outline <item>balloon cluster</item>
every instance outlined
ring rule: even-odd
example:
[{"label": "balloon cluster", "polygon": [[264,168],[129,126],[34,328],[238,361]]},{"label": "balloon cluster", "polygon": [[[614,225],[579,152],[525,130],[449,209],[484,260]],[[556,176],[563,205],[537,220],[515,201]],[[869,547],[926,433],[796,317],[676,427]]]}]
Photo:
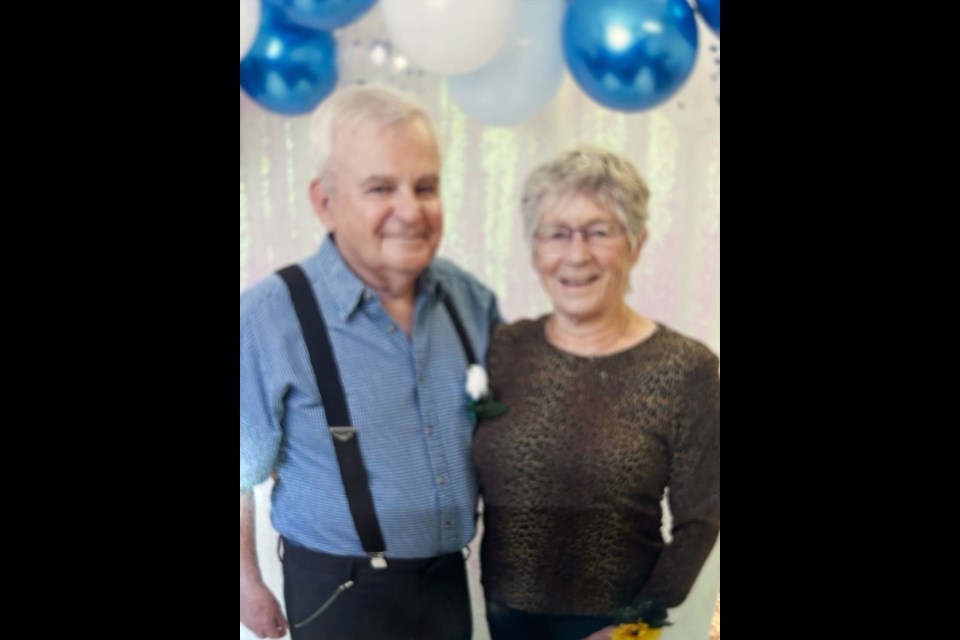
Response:
[{"label": "balloon cluster", "polygon": [[[630,112],[650,109],[672,98],[691,76],[699,49],[695,10],[684,0],[379,0],[381,14],[390,38],[388,45],[402,56],[403,64],[447,77],[451,97],[465,112],[488,124],[511,125],[532,117],[554,98],[568,70],[580,88],[598,104],[616,110]],[[251,97],[270,110],[288,115],[308,113],[334,90],[338,81],[338,47],[332,31],[353,23],[370,10],[378,0],[241,0],[241,86]],[[697,11],[719,37],[720,25],[720,0],[697,0]]]}]

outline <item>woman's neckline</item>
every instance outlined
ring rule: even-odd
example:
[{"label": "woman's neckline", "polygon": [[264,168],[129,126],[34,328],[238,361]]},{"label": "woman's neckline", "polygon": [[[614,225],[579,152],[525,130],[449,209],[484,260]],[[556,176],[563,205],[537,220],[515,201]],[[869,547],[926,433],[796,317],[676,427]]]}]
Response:
[{"label": "woman's neckline", "polygon": [[664,327],[659,323],[653,321],[653,330],[643,336],[635,342],[621,348],[606,353],[590,354],[579,353],[565,349],[553,343],[548,336],[548,324],[553,315],[547,314],[539,319],[539,334],[542,338],[544,344],[552,351],[563,356],[588,361],[596,361],[612,359],[632,352],[646,346],[664,332]]}]

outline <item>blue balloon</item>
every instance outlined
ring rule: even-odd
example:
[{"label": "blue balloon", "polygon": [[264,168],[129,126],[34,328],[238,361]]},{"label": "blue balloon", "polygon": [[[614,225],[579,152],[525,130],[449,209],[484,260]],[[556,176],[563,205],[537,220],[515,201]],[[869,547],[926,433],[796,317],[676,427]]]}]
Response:
[{"label": "blue balloon", "polygon": [[335,89],[338,81],[336,43],[330,32],[312,30],[290,23],[275,9],[265,5],[260,30],[250,51],[240,64],[240,86],[258,103],[269,110],[286,115],[298,115],[310,112]]},{"label": "blue balloon", "polygon": [[520,0],[516,6],[512,27],[505,46],[494,60],[475,72],[447,78],[451,97],[464,111],[484,123],[503,126],[516,124],[528,119],[544,108],[556,96],[566,74],[561,49],[561,25],[565,11],[564,0]]},{"label": "blue balloon", "polygon": [[713,31],[720,37],[720,21],[721,17],[720,0],[697,0],[697,6],[704,19]]},{"label": "blue balloon", "polygon": [[696,61],[699,42],[695,15],[685,0],[570,0],[564,26],[564,52],[568,68],[579,85],[594,101],[614,110],[631,112],[649,109],[666,101],[680,89],[692,73]]},{"label": "blue balloon", "polygon": [[333,30],[347,25],[358,19],[375,4],[377,0],[264,0],[264,3],[272,5],[283,10],[290,21],[303,26],[319,30]]}]

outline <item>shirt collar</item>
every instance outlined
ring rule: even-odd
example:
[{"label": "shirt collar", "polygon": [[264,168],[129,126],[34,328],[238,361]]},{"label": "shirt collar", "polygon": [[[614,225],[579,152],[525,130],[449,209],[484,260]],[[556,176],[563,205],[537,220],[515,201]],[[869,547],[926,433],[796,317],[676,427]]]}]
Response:
[{"label": "shirt collar", "polygon": [[[347,322],[364,304],[373,300],[376,295],[349,267],[344,260],[332,238],[328,236],[322,243],[318,253],[308,261],[308,268],[313,278],[323,278],[326,282],[328,291],[336,313],[342,322]],[[436,275],[435,270],[431,264],[418,278],[417,287],[418,296],[425,294],[432,300],[441,294],[440,282]]]}]

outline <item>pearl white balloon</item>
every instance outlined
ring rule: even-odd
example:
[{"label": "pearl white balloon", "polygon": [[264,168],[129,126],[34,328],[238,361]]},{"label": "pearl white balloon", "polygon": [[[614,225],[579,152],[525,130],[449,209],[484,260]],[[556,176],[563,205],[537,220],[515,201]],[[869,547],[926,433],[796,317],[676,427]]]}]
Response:
[{"label": "pearl white balloon", "polygon": [[240,0],[240,59],[242,60],[247,53],[254,42],[259,29],[261,18],[261,0]]},{"label": "pearl white balloon", "polygon": [[500,51],[506,41],[515,7],[515,0],[381,0],[383,17],[397,50],[423,69],[443,75],[454,75],[472,72],[490,62]]},{"label": "pearl white balloon", "polygon": [[502,51],[491,63],[470,74],[449,78],[450,96],[464,111],[484,123],[494,125],[510,125],[522,122],[535,115],[555,97],[563,81],[565,70],[562,48],[562,23],[566,8],[566,0],[519,0],[510,34]]}]

